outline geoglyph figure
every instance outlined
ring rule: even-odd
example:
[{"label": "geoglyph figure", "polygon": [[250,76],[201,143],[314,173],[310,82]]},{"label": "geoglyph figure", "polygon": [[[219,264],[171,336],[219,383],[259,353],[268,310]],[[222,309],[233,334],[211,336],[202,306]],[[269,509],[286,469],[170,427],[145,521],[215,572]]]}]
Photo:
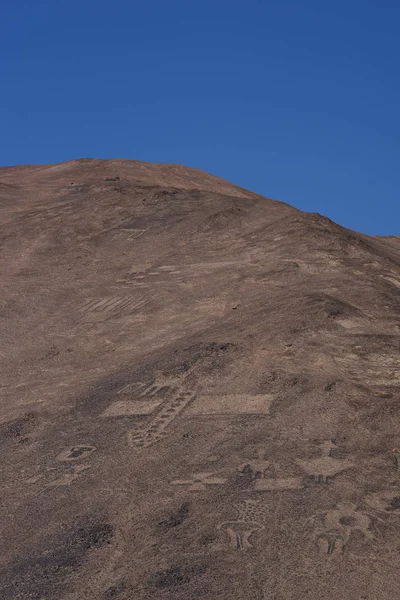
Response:
[{"label": "geoglyph figure", "polygon": [[270,461],[265,459],[265,452],[259,448],[257,458],[250,459],[239,465],[238,470],[242,475],[247,473],[251,474],[253,478],[257,479],[265,477],[266,473],[270,467]]},{"label": "geoglyph figure", "polygon": [[314,536],[318,544],[321,553],[329,555],[336,553],[342,553],[350,540],[352,533],[356,530],[360,531],[364,537],[370,540],[375,539],[370,529],[371,519],[368,515],[358,510],[356,505],[350,502],[343,502],[336,505],[336,507],[321,516],[314,516],[308,522],[313,524],[319,521],[320,525],[315,529]]},{"label": "geoglyph figure", "polygon": [[206,490],[207,486],[214,485],[221,485],[226,483],[227,479],[219,477],[218,478],[214,472],[200,472],[192,475],[190,479],[177,480],[173,480],[170,485],[176,485],[189,486],[187,491],[202,491]]},{"label": "geoglyph figure", "polygon": [[248,499],[243,501],[239,504],[235,504],[234,507],[237,512],[237,518],[232,520],[221,523],[217,528],[225,533],[228,537],[231,548],[244,552],[253,547],[250,541],[251,536],[258,530],[264,529],[263,523],[266,517],[266,508],[261,501],[253,499]]},{"label": "geoglyph figure", "polygon": [[333,442],[327,441],[321,444],[321,457],[313,459],[303,460],[305,459],[297,459],[296,462],[316,483],[326,483],[328,479],[333,477],[339,473],[354,467],[354,463],[348,459],[336,459],[331,456],[331,452],[334,446]]}]

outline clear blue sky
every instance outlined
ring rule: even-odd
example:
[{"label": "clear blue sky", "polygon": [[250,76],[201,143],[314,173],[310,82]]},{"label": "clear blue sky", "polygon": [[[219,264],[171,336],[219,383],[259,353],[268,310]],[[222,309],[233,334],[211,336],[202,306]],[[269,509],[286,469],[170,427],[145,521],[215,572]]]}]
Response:
[{"label": "clear blue sky", "polygon": [[56,162],[79,157],[121,157],[149,161],[178,163],[197,167],[275,199],[283,200],[304,210],[319,212],[346,226],[371,234],[400,234],[400,3],[395,0],[330,0],[112,0],[2,0],[0,32],[0,165]]}]

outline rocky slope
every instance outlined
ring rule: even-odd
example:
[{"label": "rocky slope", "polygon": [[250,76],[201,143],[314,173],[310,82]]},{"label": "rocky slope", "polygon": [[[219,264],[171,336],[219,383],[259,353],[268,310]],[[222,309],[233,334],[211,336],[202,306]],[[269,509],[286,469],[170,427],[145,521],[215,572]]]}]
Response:
[{"label": "rocky slope", "polygon": [[392,450],[400,445],[400,239],[371,237],[342,228],[318,214],[307,214],[239,188],[210,175],[185,167],[118,160],[79,160],[50,166],[26,166],[0,169],[1,310],[0,314],[1,412],[0,597],[5,600],[211,599],[298,600],[308,599],[391,600],[399,596],[400,455]]}]

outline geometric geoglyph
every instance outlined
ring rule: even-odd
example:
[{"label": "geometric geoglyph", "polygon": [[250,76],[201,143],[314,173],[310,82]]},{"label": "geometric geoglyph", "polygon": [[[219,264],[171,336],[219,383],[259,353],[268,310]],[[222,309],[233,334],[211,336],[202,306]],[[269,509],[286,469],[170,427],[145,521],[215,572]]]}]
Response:
[{"label": "geometric geoglyph", "polygon": [[228,479],[217,476],[215,472],[202,472],[193,474],[189,479],[175,480],[171,481],[171,485],[178,485],[187,486],[188,491],[202,491],[206,490],[206,486],[220,485],[226,483]]},{"label": "geometric geoglyph", "polygon": [[259,479],[255,481],[254,487],[254,491],[280,491],[300,489],[304,486],[302,479],[298,477],[287,477],[289,478],[275,479],[271,478]]},{"label": "geometric geoglyph", "polygon": [[269,410],[274,396],[270,394],[249,395],[241,394],[236,395],[209,395],[199,396],[187,410],[187,415],[220,415],[261,414],[265,415],[269,414]]},{"label": "geometric geoglyph", "polygon": [[101,416],[106,417],[133,416],[147,415],[152,414],[162,401],[164,393],[169,391],[170,387],[162,384],[160,385],[153,381],[150,385],[140,382],[134,382],[126,385],[116,393],[121,397],[110,405]]},{"label": "geometric geoglyph", "polygon": [[120,400],[115,402],[108,407],[105,412],[103,412],[101,416],[106,417],[131,416],[147,415],[152,413],[161,403],[160,399],[142,399],[140,400]]}]

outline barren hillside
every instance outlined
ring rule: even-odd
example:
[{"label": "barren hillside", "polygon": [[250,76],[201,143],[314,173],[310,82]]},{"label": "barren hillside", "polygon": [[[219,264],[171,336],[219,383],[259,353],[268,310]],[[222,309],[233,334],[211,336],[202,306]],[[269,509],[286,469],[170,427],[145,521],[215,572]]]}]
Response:
[{"label": "barren hillside", "polygon": [[0,168],[0,223],[1,263],[0,329],[1,409],[0,597],[4,600],[307,600],[393,600],[400,597],[400,454],[392,451],[400,445],[400,238],[369,237],[343,228],[317,214],[305,214],[283,203],[269,200],[195,169],[122,160],[84,160],[55,165]]}]

